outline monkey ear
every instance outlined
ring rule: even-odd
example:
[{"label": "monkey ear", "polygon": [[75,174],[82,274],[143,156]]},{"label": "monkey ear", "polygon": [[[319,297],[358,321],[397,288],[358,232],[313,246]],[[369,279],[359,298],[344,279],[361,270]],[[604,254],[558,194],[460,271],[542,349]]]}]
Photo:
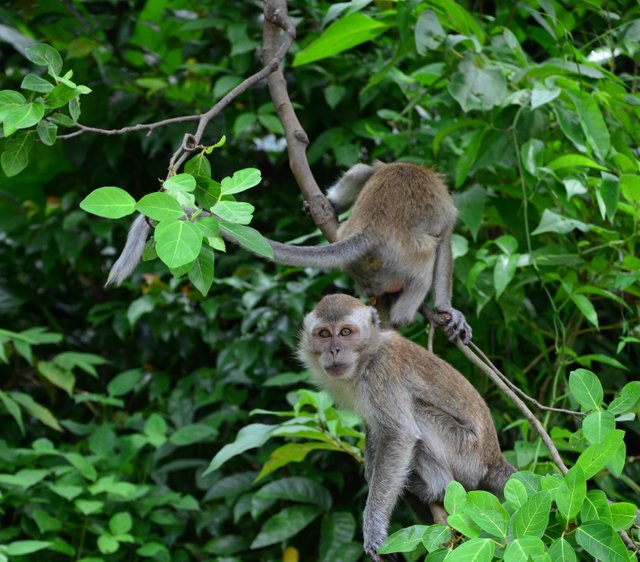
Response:
[{"label": "monkey ear", "polygon": [[380,323],[380,321],[378,313],[376,309],[372,307],[370,307],[371,317],[371,324],[379,327]]}]

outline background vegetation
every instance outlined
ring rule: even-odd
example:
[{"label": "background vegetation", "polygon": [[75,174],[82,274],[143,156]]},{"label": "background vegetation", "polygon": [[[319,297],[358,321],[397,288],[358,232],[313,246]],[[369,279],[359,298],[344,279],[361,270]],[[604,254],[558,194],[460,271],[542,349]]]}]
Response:
[{"label": "background vegetation", "polygon": [[[99,186],[120,186],[137,199],[158,189],[171,155],[194,124],[184,123],[127,135],[84,134],[67,140],[54,138],[76,130],[75,122],[106,129],[203,112],[260,66],[262,7],[260,2],[10,2],[0,7],[1,117],[3,124],[0,190],[0,405],[3,418],[0,447],[0,558],[63,560],[361,560],[360,518],[366,493],[360,464],[362,440],[358,421],[312,390],[291,353],[303,314],[326,292],[353,289],[342,274],[277,267],[235,247],[215,254],[215,281],[206,299],[189,277],[174,278],[159,260],[147,262],[119,289],[104,289],[107,271],[122,246],[130,219],[108,221],[80,211],[79,202]],[[454,302],[474,328],[474,342],[523,390],[545,404],[590,412],[590,418],[538,411],[569,467],[582,452],[582,467],[563,479],[541,475],[558,472],[519,411],[438,334],[435,349],[469,378],[490,404],[506,456],[525,473],[503,505],[452,488],[448,501],[458,542],[486,559],[629,560],[614,531],[631,528],[640,490],[638,399],[640,260],[638,256],[640,200],[637,64],[640,48],[640,10],[636,2],[525,0],[509,3],[433,0],[327,2],[295,0],[288,3],[298,31],[285,70],[290,93],[311,143],[307,154],[318,183],[325,186],[356,161],[403,159],[435,166],[448,180],[461,213],[453,248],[456,256]],[[209,124],[202,142],[228,141],[208,156],[215,181],[244,168],[259,168],[263,182],[237,198],[255,205],[254,228],[279,241],[292,240],[314,231],[288,166],[282,128],[263,82],[239,97]],[[413,527],[401,546],[410,559],[464,560],[462,551],[438,548],[450,530]],[[62,54],[63,69],[53,71],[24,55],[30,41],[46,42]],[[425,345],[425,325],[419,320],[405,333]],[[407,508],[398,507],[394,528],[415,523]],[[22,82],[30,72],[56,87],[55,95],[35,78]],[[480,522],[476,512],[489,513],[499,527]],[[533,504],[548,520],[526,516]],[[569,394],[569,374],[578,369],[576,383]],[[515,521],[538,524],[531,534]],[[566,507],[563,491],[578,499]],[[521,541],[505,554],[506,540]],[[597,452],[606,462],[588,462]]]}]

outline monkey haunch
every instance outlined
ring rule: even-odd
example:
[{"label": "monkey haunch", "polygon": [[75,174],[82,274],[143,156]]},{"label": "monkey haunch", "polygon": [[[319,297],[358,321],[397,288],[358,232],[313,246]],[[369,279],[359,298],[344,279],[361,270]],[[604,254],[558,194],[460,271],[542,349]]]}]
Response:
[{"label": "monkey haunch", "polygon": [[466,344],[470,341],[472,332],[462,313],[451,306],[452,257],[451,252],[451,236],[456,221],[457,211],[445,185],[438,174],[424,167],[405,163],[382,164],[378,163],[373,166],[359,164],[353,167],[327,192],[327,196],[339,213],[353,204],[352,214],[339,228],[336,243],[317,247],[294,247],[271,241],[276,262],[298,266],[325,267],[342,269],[354,279],[359,291],[363,296],[379,298],[380,305],[394,327],[407,325],[412,321],[432,286],[434,290],[434,304],[437,312],[448,314],[451,318],[445,329],[452,339],[460,336]]},{"label": "monkey haunch", "polygon": [[324,297],[305,318],[298,354],[320,385],[333,395],[339,406],[356,411],[364,420],[366,428],[365,475],[369,484],[369,492],[364,513],[364,550],[375,560],[381,560],[376,552],[386,537],[389,520],[398,496],[406,489],[430,507],[435,515],[443,498],[446,485],[455,478],[467,489],[486,489],[497,494],[502,494],[505,483],[514,470],[501,453],[495,428],[487,405],[471,384],[449,364],[392,330],[380,329],[376,310],[349,296],[337,294]]}]

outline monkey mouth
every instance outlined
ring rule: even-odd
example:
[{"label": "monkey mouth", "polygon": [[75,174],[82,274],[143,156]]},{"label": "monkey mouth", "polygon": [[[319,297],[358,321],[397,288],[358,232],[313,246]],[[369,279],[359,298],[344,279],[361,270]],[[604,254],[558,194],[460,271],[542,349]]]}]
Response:
[{"label": "monkey mouth", "polygon": [[333,376],[339,376],[345,373],[348,369],[350,365],[343,363],[334,363],[330,365],[325,367],[327,373]]}]

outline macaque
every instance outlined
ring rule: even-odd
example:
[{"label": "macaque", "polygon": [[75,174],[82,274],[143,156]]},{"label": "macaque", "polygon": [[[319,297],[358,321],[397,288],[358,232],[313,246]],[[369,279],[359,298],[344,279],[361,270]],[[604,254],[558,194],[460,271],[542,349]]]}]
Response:
[{"label": "macaque", "polygon": [[[274,261],[288,265],[343,270],[353,278],[361,295],[378,300],[378,306],[394,327],[406,326],[413,321],[427,294],[433,285],[435,312],[449,315],[450,320],[443,328],[452,341],[460,337],[465,344],[471,340],[472,331],[463,314],[451,305],[452,266],[451,237],[456,222],[457,210],[440,175],[424,167],[407,163],[385,164],[378,162],[373,165],[358,164],[349,169],[326,194],[338,213],[353,205],[352,214],[339,226],[336,242],[320,246],[295,246],[269,241],[274,251]],[[120,283],[134,271],[150,229],[142,216],[133,223],[123,253],[112,267],[107,284]]]},{"label": "macaque", "polygon": [[319,386],[331,393],[339,407],[353,410],[363,418],[366,432],[365,473],[369,488],[363,520],[364,550],[375,561],[383,560],[376,552],[387,536],[388,525],[396,500],[404,491],[416,497],[431,509],[435,521],[442,521],[445,512],[441,506],[447,484],[455,479],[468,490],[484,489],[501,496],[507,479],[515,470],[502,455],[489,409],[480,395],[466,379],[448,363],[392,330],[381,328],[376,310],[347,295],[336,294],[325,296],[305,318],[297,355],[311,372]]}]

